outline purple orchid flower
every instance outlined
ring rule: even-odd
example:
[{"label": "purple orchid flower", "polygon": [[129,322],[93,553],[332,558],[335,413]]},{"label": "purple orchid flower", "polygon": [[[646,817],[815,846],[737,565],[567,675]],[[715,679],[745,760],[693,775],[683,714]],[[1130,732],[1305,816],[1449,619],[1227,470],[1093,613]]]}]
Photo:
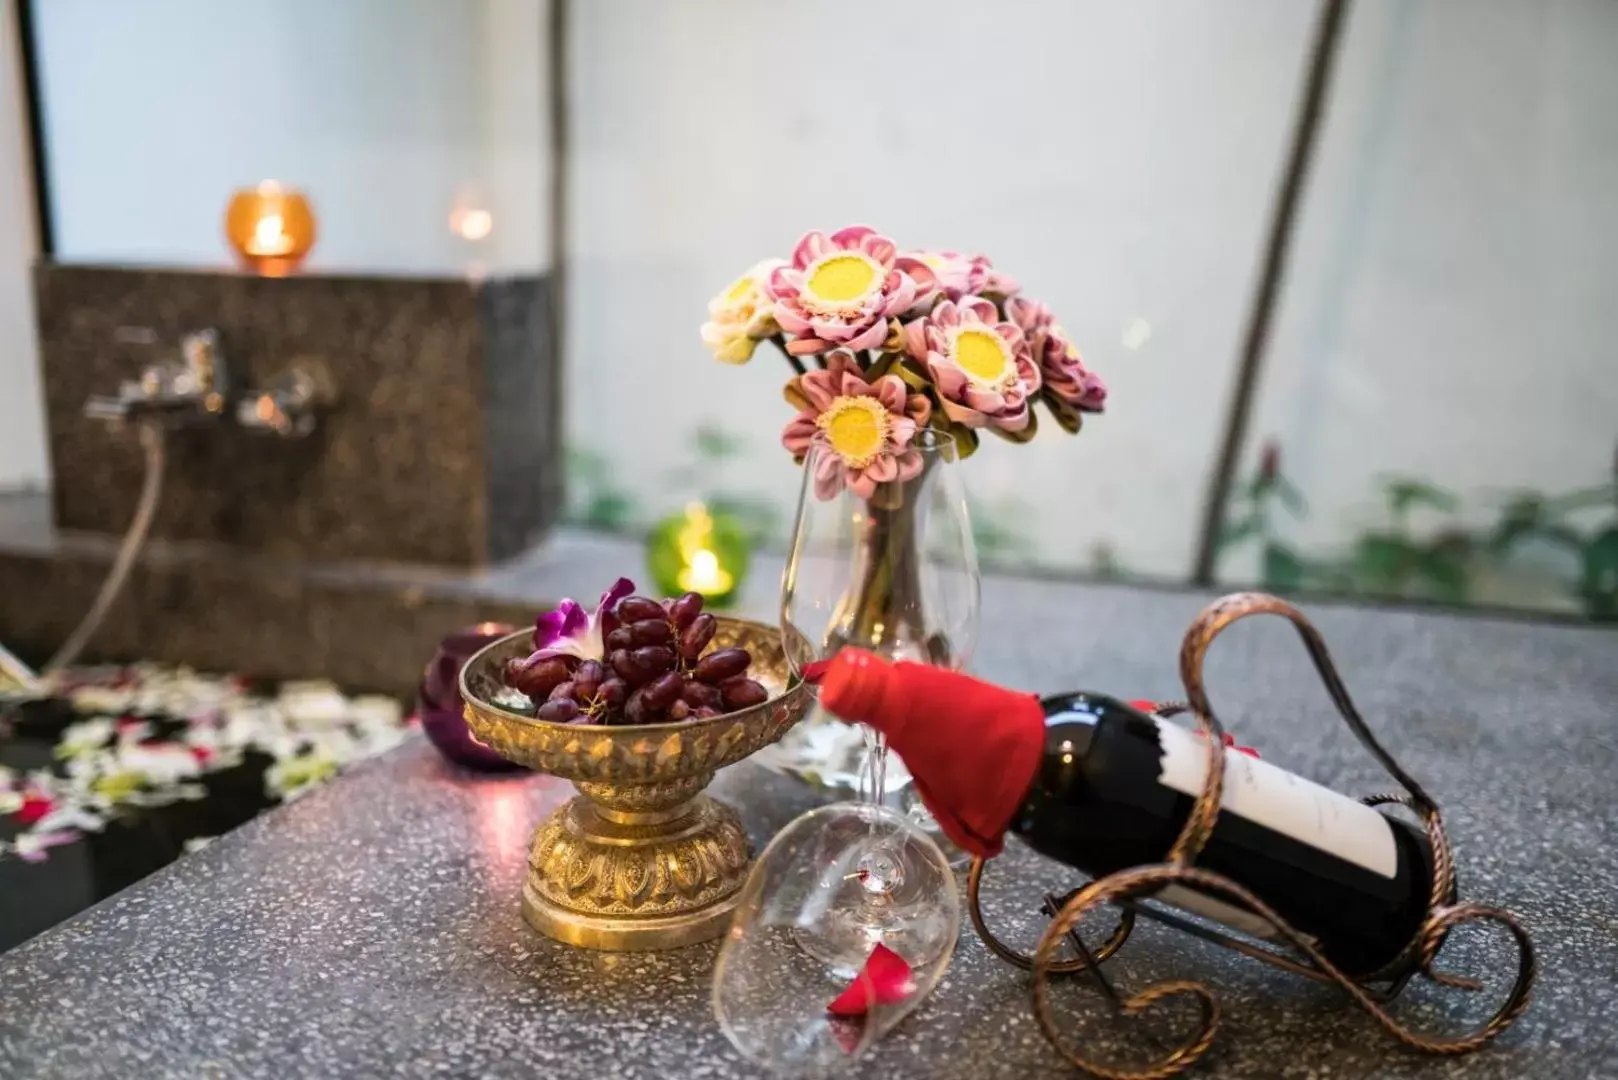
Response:
[{"label": "purple orchid flower", "polygon": [[604,638],[617,626],[613,610],[619,601],[635,592],[634,582],[620,577],[602,596],[594,612],[587,615],[582,606],[572,599],[564,599],[554,610],[537,618],[533,639],[535,650],[525,662],[531,664],[547,658],[566,655],[586,659],[602,660],[605,654]]}]

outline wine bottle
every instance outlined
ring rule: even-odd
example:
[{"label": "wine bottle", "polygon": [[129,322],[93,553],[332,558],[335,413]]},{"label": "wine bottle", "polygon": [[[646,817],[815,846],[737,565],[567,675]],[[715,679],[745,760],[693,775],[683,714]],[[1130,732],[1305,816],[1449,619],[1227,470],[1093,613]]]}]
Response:
[{"label": "wine bottle", "polygon": [[[823,674],[820,697],[828,712],[847,721],[865,723],[882,732],[913,775],[918,793],[952,841],[983,858],[997,853],[1008,830],[1039,852],[1095,876],[1165,860],[1206,780],[1207,748],[1199,733],[1101,694],[1072,692],[1041,699],[923,664],[891,663],[859,650],[842,650]],[[1228,877],[1260,897],[1350,977],[1372,973],[1392,961],[1414,937],[1426,913],[1432,870],[1430,845],[1418,828],[1249,755],[1227,751],[1220,815],[1195,864]],[[1249,935],[1272,936],[1270,925],[1236,904],[1175,884],[1152,897]]]}]

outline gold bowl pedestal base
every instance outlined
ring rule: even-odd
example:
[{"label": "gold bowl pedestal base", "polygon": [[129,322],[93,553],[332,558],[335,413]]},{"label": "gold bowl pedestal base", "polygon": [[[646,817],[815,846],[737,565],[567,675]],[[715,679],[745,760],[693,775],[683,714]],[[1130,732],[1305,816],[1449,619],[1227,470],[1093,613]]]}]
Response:
[{"label": "gold bowl pedestal base", "polygon": [[680,947],[717,938],[727,930],[752,853],[736,812],[702,794],[668,807],[638,811],[616,808],[592,801],[590,785],[579,785],[586,794],[574,798],[535,831],[523,897],[523,916],[537,931],[566,944],[613,951],[655,950]]},{"label": "gold bowl pedestal base", "polygon": [[765,702],[712,717],[654,724],[603,726],[546,722],[495,706],[506,663],[532,653],[531,632],[519,631],[493,642],[468,660],[459,676],[467,723],[477,739],[511,761],[573,782],[580,794],[544,822],[534,834],[521,904],[526,920],[540,933],[568,944],[612,951],[669,949],[712,939],[725,933],[746,877],[751,850],[736,812],[702,794],[717,771],[780,739],[803,715],[811,700],[810,686],[791,674],[779,630],[748,620],[720,615],[711,648],[745,648],[752,657],[752,673],[772,694]]}]

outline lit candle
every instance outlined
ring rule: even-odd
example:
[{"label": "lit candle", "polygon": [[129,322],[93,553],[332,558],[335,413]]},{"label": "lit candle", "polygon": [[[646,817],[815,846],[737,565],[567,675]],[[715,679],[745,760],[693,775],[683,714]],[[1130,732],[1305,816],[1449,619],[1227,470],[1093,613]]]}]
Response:
[{"label": "lit candle", "polygon": [[705,547],[691,552],[688,565],[680,571],[679,582],[682,588],[700,593],[706,596],[722,595],[729,592],[734,586],[733,576],[722,568],[715,553]]},{"label": "lit candle", "polygon": [[735,519],[725,513],[713,513],[702,502],[691,502],[684,510],[665,519],[655,527],[648,539],[648,566],[659,588],[667,592],[697,591],[715,605],[725,604],[736,591],[745,575],[749,560],[748,540]]},{"label": "lit candle", "polygon": [[314,244],[316,233],[314,216],[307,198],[300,192],[286,188],[274,181],[265,181],[251,189],[244,189],[234,194],[227,209],[225,228],[227,238],[246,264],[259,272],[271,275],[282,275],[297,268]]}]

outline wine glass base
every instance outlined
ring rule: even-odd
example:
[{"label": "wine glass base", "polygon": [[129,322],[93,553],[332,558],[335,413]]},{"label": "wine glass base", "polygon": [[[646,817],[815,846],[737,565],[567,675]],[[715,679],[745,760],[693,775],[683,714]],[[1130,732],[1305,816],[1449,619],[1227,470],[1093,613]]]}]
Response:
[{"label": "wine glass base", "polygon": [[846,875],[842,883],[828,882],[828,904],[813,924],[794,927],[791,935],[799,947],[842,978],[851,978],[862,969],[879,943],[899,955],[913,968],[932,964],[953,949],[956,938],[958,916],[953,907],[933,892],[904,884],[936,878],[913,864],[919,853],[906,846],[891,854],[891,888],[874,887],[868,874],[859,870]]}]

